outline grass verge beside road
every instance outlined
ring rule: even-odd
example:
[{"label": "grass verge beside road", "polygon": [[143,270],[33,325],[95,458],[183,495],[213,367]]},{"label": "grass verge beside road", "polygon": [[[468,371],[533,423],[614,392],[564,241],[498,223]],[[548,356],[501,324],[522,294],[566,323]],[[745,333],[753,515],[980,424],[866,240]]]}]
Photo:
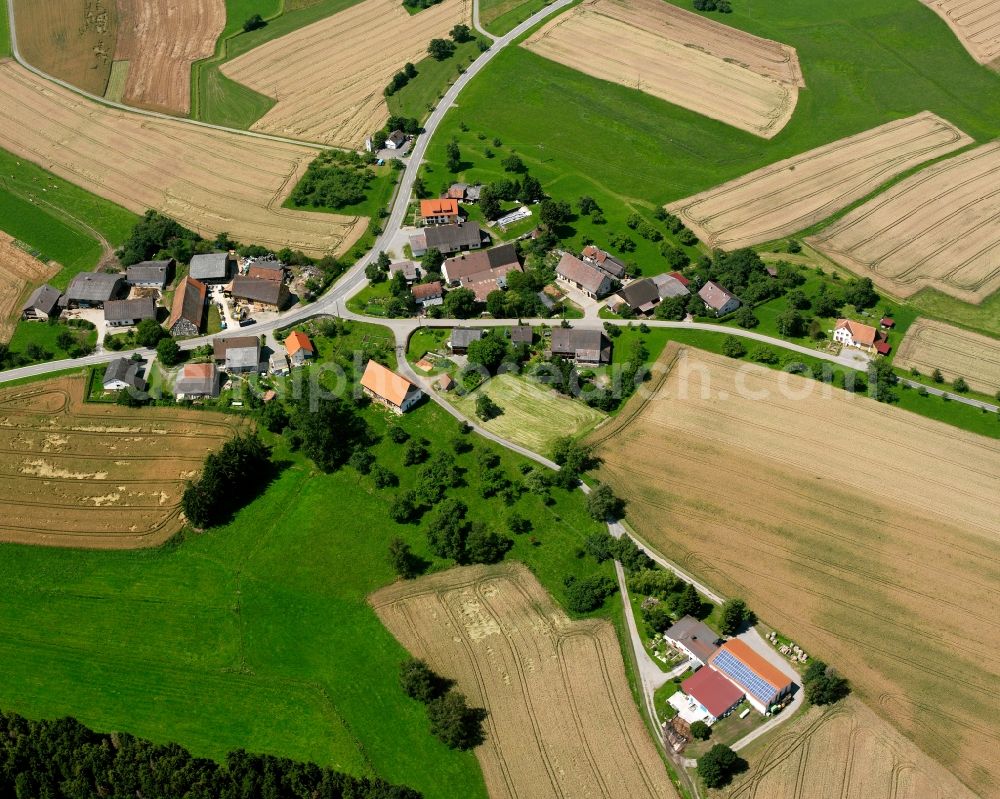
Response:
[{"label": "grass verge beside road", "polygon": [[417,75],[402,88],[385,99],[391,115],[417,119],[423,123],[447,89],[459,76],[481,53],[478,38],[468,42],[457,44],[454,53],[450,58],[440,61],[428,56],[415,64]]},{"label": "grass verge beside road", "polygon": [[547,5],[546,0],[481,0],[480,5],[480,22],[485,29],[494,35],[501,36],[508,33]]}]

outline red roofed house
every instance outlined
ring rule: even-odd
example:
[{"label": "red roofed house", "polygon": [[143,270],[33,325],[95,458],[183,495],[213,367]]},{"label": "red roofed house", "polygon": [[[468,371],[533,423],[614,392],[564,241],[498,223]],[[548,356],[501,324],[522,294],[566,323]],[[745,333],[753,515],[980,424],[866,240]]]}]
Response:
[{"label": "red roofed house", "polygon": [[428,199],[420,201],[420,215],[423,225],[435,225],[456,223],[460,221],[458,200],[445,198],[443,199]]},{"label": "red roofed house", "polygon": [[300,331],[293,331],[286,339],[284,343],[286,350],[292,366],[302,366],[307,359],[312,359],[315,355],[314,347],[307,335]]},{"label": "red roofed house", "polygon": [[742,701],[745,692],[724,676],[711,668],[703,667],[681,683],[682,691],[697,704],[692,710],[703,716],[703,720],[710,725],[727,714]]},{"label": "red roofed house", "polygon": [[668,273],[670,276],[677,280],[681,283],[686,287],[688,287],[691,281],[681,273],[677,271]]},{"label": "red roofed house", "polygon": [[865,350],[870,353],[874,351],[875,345],[878,338],[878,333],[874,327],[852,320],[841,318],[836,321],[833,335],[833,339],[843,345]]},{"label": "red roofed house", "polygon": [[416,404],[421,398],[423,394],[419,388],[408,380],[385,367],[374,360],[369,360],[361,381],[361,385],[365,393],[375,401],[389,408],[397,413],[404,413]]},{"label": "red roofed house", "polygon": [[411,290],[412,295],[415,301],[423,307],[439,305],[443,304],[443,289],[441,281],[434,281],[427,283],[414,285]]},{"label": "red roofed house", "polygon": [[745,693],[748,700],[760,713],[768,713],[769,707],[793,689],[793,682],[787,675],[752,649],[743,641],[737,638],[728,640],[711,656],[707,665],[724,676]]},{"label": "red roofed house", "polygon": [[569,283],[585,293],[589,297],[599,299],[612,291],[613,287],[612,279],[606,272],[565,252],[556,267],[556,279]]}]

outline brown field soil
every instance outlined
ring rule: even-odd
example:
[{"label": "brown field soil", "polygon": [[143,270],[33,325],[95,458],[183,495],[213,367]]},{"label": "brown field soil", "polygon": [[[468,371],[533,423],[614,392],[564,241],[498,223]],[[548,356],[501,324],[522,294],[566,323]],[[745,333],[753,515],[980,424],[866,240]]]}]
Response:
[{"label": "brown field soil", "polygon": [[123,98],[125,103],[143,108],[185,115],[190,109],[191,63],[214,54],[215,44],[224,27],[226,15],[225,0],[117,0],[119,25],[114,60],[130,62]]},{"label": "brown field soil", "polygon": [[974,390],[990,394],[1000,391],[1000,340],[974,333],[940,322],[919,317],[907,330],[906,334],[898,349],[893,364],[906,369],[914,368],[929,376],[935,368],[940,369],[946,380],[950,382],[961,375]]},{"label": "brown field soil", "polygon": [[165,408],[127,409],[117,405],[83,404],[84,377],[68,377],[0,390],[0,541],[43,545],[119,549],[146,547],[163,543],[181,527],[180,499],[185,483],[199,471],[206,454],[232,436],[242,422],[238,418],[205,412]]},{"label": "brown field soil", "polygon": [[411,16],[397,0],[366,0],[343,11],[260,46],[220,67],[224,75],[276,100],[276,105],[251,127],[255,130],[348,148],[360,148],[366,137],[383,125],[389,115],[382,89],[407,62],[415,63],[426,57],[426,48],[431,38],[446,38],[454,24],[470,21],[471,0],[447,0]]},{"label": "brown field soil", "polygon": [[367,218],[285,209],[281,205],[318,151],[308,146],[271,141],[167,120],[153,119],[98,105],[37,77],[14,62],[0,63],[0,146],[34,162],[76,184],[141,214],[152,207],[207,237],[225,231],[238,241],[260,244],[276,250],[287,246],[315,256],[346,251],[366,229]]},{"label": "brown field soil", "polygon": [[719,795],[732,799],[753,799],[760,796],[769,799],[971,799],[973,794],[937,763],[928,757],[857,699],[849,698],[829,709],[812,708],[789,725],[780,727],[778,737],[771,736],[741,753],[750,763],[750,769]]},{"label": "brown field soil", "polygon": [[797,101],[798,88],[805,85],[794,48],[734,29],[658,0],[588,0],[549,22],[524,43],[525,48],[589,75],[634,88],[768,139],[776,135],[790,119]]},{"label": "brown field soil", "polygon": [[[104,95],[114,56],[117,26],[115,0],[13,0],[19,50],[26,61],[45,72],[99,96]],[[3,14],[8,13],[4,5]]]},{"label": "brown field soil", "polygon": [[831,143],[779,162],[693,196],[668,204],[667,209],[679,216],[704,241],[712,247],[735,249],[771,240],[800,231],[824,219],[874,190],[891,178],[919,164],[970,144],[972,139],[946,121],[929,112],[923,112]]},{"label": "brown field soil", "polygon": [[1000,68],[1000,0],[922,0],[922,2],[942,17],[975,60],[994,69]]},{"label": "brown field soil", "polygon": [[31,289],[44,282],[58,271],[59,265],[53,262],[47,264],[35,258],[16,245],[10,236],[0,230],[0,342],[8,341],[20,316],[21,308]]},{"label": "brown field soil", "polygon": [[894,295],[906,298],[927,286],[976,305],[1000,287],[1000,142],[993,142],[938,163],[910,177],[851,212],[809,240],[812,245],[842,266],[870,278],[881,288]]},{"label": "brown field soil", "polygon": [[369,599],[384,624],[414,656],[425,659],[434,670],[454,680],[473,705],[487,708],[486,742],[475,750],[491,797],[541,798],[570,796],[611,797],[676,797],[659,755],[641,719],[629,689],[614,628],[606,620],[571,621],[522,564],[457,568],[413,581],[395,583],[373,594]]},{"label": "brown field soil", "polygon": [[[975,791],[985,796],[1000,796],[998,697],[1000,634],[1000,516],[1000,443],[804,378],[687,348],[668,347],[656,369],[662,377],[628,404],[616,421],[590,436],[603,462],[597,475],[626,500],[628,521],[653,547],[726,595],[744,597],[766,622],[790,636],[809,653],[836,666],[849,677],[858,696]],[[664,378],[661,372],[674,356],[677,360]]]}]

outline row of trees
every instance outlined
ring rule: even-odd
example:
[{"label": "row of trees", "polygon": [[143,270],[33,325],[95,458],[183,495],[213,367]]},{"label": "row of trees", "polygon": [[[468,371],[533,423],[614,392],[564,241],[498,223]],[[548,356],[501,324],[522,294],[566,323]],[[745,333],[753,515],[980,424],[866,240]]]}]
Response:
[{"label": "row of trees", "polygon": [[16,714],[0,712],[0,796],[22,799],[41,797],[48,799],[92,799],[96,797],[184,797],[188,799],[420,799],[417,791],[370,777],[355,777],[313,764],[237,750],[229,753],[222,763],[196,757],[178,744],[158,744],[123,733],[97,733],[71,718],[32,722]]},{"label": "row of trees", "polygon": [[452,749],[467,750],[479,745],[484,741],[483,723],[489,713],[484,709],[469,706],[465,696],[453,687],[453,682],[438,675],[422,660],[411,657],[400,665],[400,685],[407,696],[421,702],[426,706],[431,733]]}]

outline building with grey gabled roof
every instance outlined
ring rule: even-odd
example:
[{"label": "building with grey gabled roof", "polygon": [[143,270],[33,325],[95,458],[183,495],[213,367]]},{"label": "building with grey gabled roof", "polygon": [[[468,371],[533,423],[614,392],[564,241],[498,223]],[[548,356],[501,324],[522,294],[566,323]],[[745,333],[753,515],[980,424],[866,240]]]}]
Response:
[{"label": "building with grey gabled roof", "polygon": [[474,222],[460,222],[460,223],[440,225],[426,228],[423,232],[423,236],[427,249],[436,249],[442,253],[447,254],[464,250],[477,249],[483,245],[484,235],[478,223]]},{"label": "building with grey gabled roof", "polygon": [[472,328],[465,328],[457,327],[452,330],[448,343],[449,348],[454,352],[460,354],[466,352],[470,344],[481,339],[483,335],[483,330]]},{"label": "building with grey gabled roof", "polygon": [[610,363],[611,357],[611,344],[602,331],[557,327],[552,329],[550,347],[552,355],[574,360],[579,363],[596,364],[603,364]]},{"label": "building with grey gabled roof", "polygon": [[105,302],[120,295],[124,283],[125,275],[120,273],[84,272],[78,274],[73,277],[63,297],[63,303],[68,307],[102,307]]},{"label": "building with grey gabled roof", "polygon": [[126,267],[126,280],[131,285],[139,287],[164,289],[169,279],[175,264],[174,259],[158,260],[143,261]]},{"label": "building with grey gabled roof", "polygon": [[235,256],[228,252],[215,252],[217,253],[198,254],[191,257],[189,272],[190,276],[203,282],[212,283],[222,283],[227,282],[235,266]]},{"label": "building with grey gabled roof", "polygon": [[556,267],[556,273],[557,279],[569,283],[593,298],[599,298],[609,293],[614,286],[611,277],[594,265],[585,262],[568,253],[564,253]]},{"label": "building with grey gabled roof", "polygon": [[145,388],[145,382],[139,375],[139,364],[134,360],[123,358],[118,358],[109,363],[104,373],[102,385],[105,391],[129,389],[141,391]]},{"label": "building with grey gabled roof", "polygon": [[260,367],[260,342],[256,336],[236,336],[223,339],[218,338],[213,341],[213,353],[216,363],[230,372],[241,372],[258,371]]},{"label": "building with grey gabled roof", "polygon": [[145,319],[156,319],[157,311],[154,300],[149,297],[123,300],[109,300],[104,305],[104,317],[107,324],[114,327],[122,327],[134,325]]},{"label": "building with grey gabled roof", "polygon": [[51,317],[59,315],[60,311],[58,306],[61,294],[58,290],[47,284],[43,284],[35,289],[22,307],[22,318],[29,320],[46,320]]}]

